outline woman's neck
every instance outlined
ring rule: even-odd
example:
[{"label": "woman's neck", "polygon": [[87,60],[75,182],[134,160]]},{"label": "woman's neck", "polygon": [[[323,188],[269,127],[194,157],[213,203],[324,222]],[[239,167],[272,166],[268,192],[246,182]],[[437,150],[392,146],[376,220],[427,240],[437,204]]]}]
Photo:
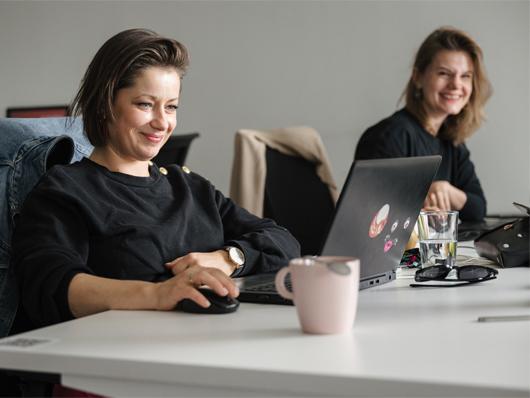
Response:
[{"label": "woman's neck", "polygon": [[427,116],[424,123],[424,127],[427,132],[432,135],[436,137],[438,134],[442,125],[446,118],[445,116],[443,117],[434,117],[427,115]]},{"label": "woman's neck", "polygon": [[96,147],[94,149],[89,157],[90,160],[108,169],[109,171],[121,173],[139,177],[149,177],[149,161],[143,161],[135,159],[129,159],[123,158],[109,147]]},{"label": "woman's neck", "polygon": [[414,115],[417,120],[426,131],[431,135],[435,137],[437,136],[447,116],[446,115],[440,116],[430,114],[426,111],[424,118],[423,118],[418,114],[411,109],[406,107],[407,111],[413,115]]}]

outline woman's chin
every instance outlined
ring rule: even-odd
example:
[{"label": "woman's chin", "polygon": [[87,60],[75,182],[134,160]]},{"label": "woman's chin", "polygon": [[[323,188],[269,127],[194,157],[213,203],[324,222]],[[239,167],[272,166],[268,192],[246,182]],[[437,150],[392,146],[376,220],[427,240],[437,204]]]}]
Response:
[{"label": "woman's chin", "polygon": [[159,149],[155,150],[151,150],[143,151],[142,153],[138,154],[138,159],[144,161],[148,161],[152,160],[158,155],[159,151]]},{"label": "woman's chin", "polygon": [[445,108],[445,110],[448,115],[452,115],[454,116],[460,114],[463,109],[465,106],[465,104],[453,104],[455,105],[450,105]]}]

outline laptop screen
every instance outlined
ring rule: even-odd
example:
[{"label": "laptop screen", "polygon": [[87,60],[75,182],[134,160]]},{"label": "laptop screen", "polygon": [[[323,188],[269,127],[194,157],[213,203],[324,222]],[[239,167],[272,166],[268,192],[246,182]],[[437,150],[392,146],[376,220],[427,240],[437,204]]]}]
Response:
[{"label": "laptop screen", "polygon": [[389,274],[394,272],[400,261],[431,183],[441,160],[440,156],[388,159],[362,160],[353,163],[341,193],[325,242],[320,255],[340,255],[358,257],[361,263],[361,282],[366,284],[369,279],[390,278]]}]

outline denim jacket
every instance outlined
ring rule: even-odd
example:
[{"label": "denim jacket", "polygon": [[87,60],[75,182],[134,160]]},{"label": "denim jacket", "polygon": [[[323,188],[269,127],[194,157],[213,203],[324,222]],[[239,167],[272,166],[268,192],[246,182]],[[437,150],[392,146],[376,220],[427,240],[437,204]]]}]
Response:
[{"label": "denim jacket", "polygon": [[48,168],[55,164],[65,164],[79,159],[90,154],[92,147],[83,133],[81,120],[64,118],[14,119],[0,118],[0,198],[0,265],[0,338],[8,335],[15,316],[18,304],[18,289],[13,271],[9,266],[11,250],[11,237],[13,232],[15,217],[20,212],[24,199]]}]

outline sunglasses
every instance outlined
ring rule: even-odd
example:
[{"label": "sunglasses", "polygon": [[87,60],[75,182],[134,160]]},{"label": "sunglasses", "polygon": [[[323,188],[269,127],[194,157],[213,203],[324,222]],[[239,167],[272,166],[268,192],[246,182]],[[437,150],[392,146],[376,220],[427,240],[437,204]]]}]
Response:
[{"label": "sunglasses", "polygon": [[[496,279],[498,272],[497,270],[489,267],[476,265],[468,265],[451,268],[444,265],[439,265],[417,270],[415,274],[415,282],[422,282],[439,281],[444,283],[449,282],[452,284],[410,284],[411,287],[451,287],[468,285],[494,279]],[[447,279],[448,274],[454,270],[456,278]]]}]

